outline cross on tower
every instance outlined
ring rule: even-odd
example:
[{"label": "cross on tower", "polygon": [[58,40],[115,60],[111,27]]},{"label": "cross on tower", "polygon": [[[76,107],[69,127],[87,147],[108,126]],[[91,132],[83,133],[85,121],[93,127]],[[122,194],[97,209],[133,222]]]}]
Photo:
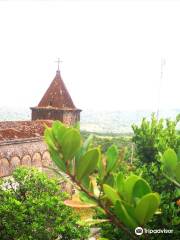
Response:
[{"label": "cross on tower", "polygon": [[59,70],[59,66],[60,62],[62,62],[59,57],[57,61],[54,62],[58,63],[58,72]]}]

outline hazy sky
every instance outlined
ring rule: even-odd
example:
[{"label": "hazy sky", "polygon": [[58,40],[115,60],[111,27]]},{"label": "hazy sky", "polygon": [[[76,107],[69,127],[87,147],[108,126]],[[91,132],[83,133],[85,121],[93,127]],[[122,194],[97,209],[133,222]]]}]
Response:
[{"label": "hazy sky", "polygon": [[[62,77],[77,107],[84,109],[107,109],[111,110],[148,109],[157,110],[159,85],[161,86],[160,108],[179,107],[180,97],[180,1],[100,1],[67,1],[0,1],[0,106],[13,106],[28,107],[37,105],[45,91],[55,76],[57,65],[55,61],[59,56],[63,62],[60,67]],[[163,80],[160,84],[161,58],[166,58],[166,63],[163,69]]]}]

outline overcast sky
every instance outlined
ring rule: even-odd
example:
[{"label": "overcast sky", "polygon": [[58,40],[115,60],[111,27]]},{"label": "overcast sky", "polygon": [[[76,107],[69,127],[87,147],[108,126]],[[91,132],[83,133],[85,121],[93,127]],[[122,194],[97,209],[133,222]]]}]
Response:
[{"label": "overcast sky", "polygon": [[[180,97],[180,1],[174,1],[99,1],[73,1],[0,1],[0,106],[12,106],[25,107],[36,106],[55,75],[57,68],[56,60],[59,56],[63,62],[60,66],[62,77],[71,95],[76,106],[83,109],[131,110],[144,109],[156,110],[158,103],[158,94],[160,86],[160,108],[172,108],[179,107]],[[167,62],[163,67],[163,80],[160,84],[161,64],[162,57]]]}]

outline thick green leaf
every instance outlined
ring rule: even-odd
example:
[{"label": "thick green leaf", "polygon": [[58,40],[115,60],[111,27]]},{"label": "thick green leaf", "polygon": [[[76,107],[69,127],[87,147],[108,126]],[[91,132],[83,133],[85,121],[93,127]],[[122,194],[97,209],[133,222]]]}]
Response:
[{"label": "thick green leaf", "polygon": [[54,139],[52,133],[52,129],[48,127],[47,126],[44,132],[44,139],[49,148],[56,150],[57,150],[56,145],[55,147]]},{"label": "thick green leaf", "polygon": [[87,176],[84,176],[81,180],[82,185],[86,188],[85,189],[89,191],[89,192],[93,192],[93,187],[92,182],[89,177],[90,176],[85,175]]},{"label": "thick green leaf", "polygon": [[134,185],[133,190],[133,196],[134,200],[136,198],[140,198],[147,194],[152,192],[151,189],[150,185],[143,179],[141,178],[137,180]]},{"label": "thick green leaf", "polygon": [[134,221],[136,222],[136,221],[135,218],[136,220],[135,213],[135,207],[132,205],[124,201],[122,201],[123,204],[127,212]]},{"label": "thick green leaf", "polygon": [[132,218],[128,213],[125,207],[122,203],[121,201],[117,201],[115,207],[115,213],[120,220],[121,221],[128,227],[130,228],[134,228],[138,226],[138,225],[135,219]]},{"label": "thick green leaf", "polygon": [[105,166],[103,162],[103,158],[100,158],[98,162],[98,166],[97,164],[98,168],[98,171],[101,182],[102,181],[105,175]]},{"label": "thick green leaf", "polygon": [[79,131],[75,129],[71,129],[71,130],[65,133],[61,143],[63,156],[64,160],[71,160],[79,148],[81,144],[81,137]]},{"label": "thick green leaf", "polygon": [[89,147],[89,146],[91,143],[93,139],[93,135],[91,135],[93,134],[89,135],[89,137],[85,140],[83,144],[77,152],[75,156],[76,165],[80,164],[79,163],[80,158],[88,151]]},{"label": "thick green leaf", "polygon": [[107,198],[115,205],[116,201],[120,200],[120,198],[116,190],[108,185],[104,184],[103,186],[104,192]]},{"label": "thick green leaf", "polygon": [[158,194],[156,193],[150,193],[142,197],[135,209],[135,215],[138,222],[140,226],[142,226],[149,221],[158,208],[160,203],[160,199]]},{"label": "thick green leaf", "polygon": [[128,179],[125,179],[124,184],[124,191],[122,192],[124,200],[129,202],[129,204],[132,200],[133,194],[132,195],[133,188],[136,182],[139,178],[139,176],[133,175],[130,176],[126,178]]},{"label": "thick green leaf", "polygon": [[94,148],[86,152],[84,156],[80,159],[78,165],[76,167],[76,176],[79,181],[85,176],[87,176],[92,173],[95,169],[100,158],[100,152],[98,148]]},{"label": "thick green leaf", "polygon": [[55,137],[57,141],[61,146],[62,142],[62,141],[64,134],[70,129],[66,127],[59,121],[54,121],[52,125],[52,132]]},{"label": "thick green leaf", "polygon": [[177,161],[177,156],[174,150],[170,149],[167,149],[164,153],[162,157],[162,161],[163,163],[164,169],[168,174],[172,175],[174,170],[175,170],[177,163],[178,159]]},{"label": "thick green leaf", "polygon": [[121,193],[123,196],[124,186],[124,178],[123,173],[120,172],[117,176],[116,181],[117,188],[120,195],[121,197]]},{"label": "thick green leaf", "polygon": [[51,158],[60,170],[64,172],[66,171],[66,166],[64,161],[60,158],[59,153],[55,150],[51,148],[49,149],[51,157]]},{"label": "thick green leaf", "polygon": [[111,171],[115,166],[118,160],[118,150],[116,146],[114,145],[113,145],[109,147],[106,153],[106,157],[107,167],[106,169],[107,173]]}]

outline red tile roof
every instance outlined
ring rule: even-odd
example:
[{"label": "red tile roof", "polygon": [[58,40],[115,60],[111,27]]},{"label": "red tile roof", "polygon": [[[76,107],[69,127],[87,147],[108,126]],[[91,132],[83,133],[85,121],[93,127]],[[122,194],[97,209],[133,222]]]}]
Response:
[{"label": "red tile roof", "polygon": [[52,121],[48,120],[37,120],[35,121],[8,121],[0,122],[0,142],[2,141],[19,139],[30,138],[40,137],[43,136],[44,131],[45,127],[45,124],[51,127]]},{"label": "red tile roof", "polygon": [[66,109],[75,110],[76,108],[66,87],[61,77],[60,71],[58,70],[55,77],[41,100],[38,105],[39,108],[45,107],[45,108],[49,107],[61,109]]}]

